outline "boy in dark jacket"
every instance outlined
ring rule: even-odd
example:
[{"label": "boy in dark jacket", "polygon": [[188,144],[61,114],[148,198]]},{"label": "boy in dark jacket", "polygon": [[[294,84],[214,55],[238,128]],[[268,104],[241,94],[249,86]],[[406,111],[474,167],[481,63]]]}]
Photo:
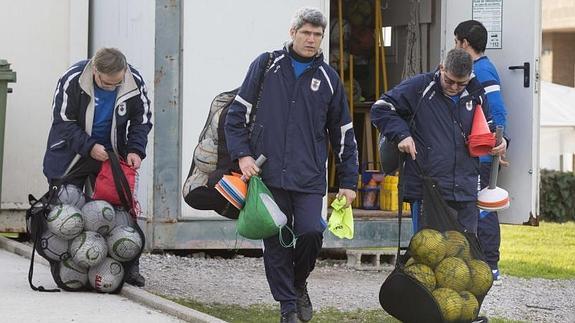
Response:
[{"label": "boy in dark jacket", "polygon": [[[484,88],[493,117],[495,125],[506,126],[506,108],[501,94],[500,83],[500,79],[497,70],[488,57],[484,55],[487,43],[488,33],[486,29],[479,21],[473,20],[468,20],[459,24],[454,30],[455,42],[455,47],[464,49],[470,54],[473,60],[474,73]],[[498,265],[501,236],[499,224],[499,220],[497,212],[481,211],[479,216],[478,231],[478,238],[494,277],[494,284],[500,283]],[[481,170],[481,189],[489,185],[492,160],[492,155],[480,156]],[[501,161],[501,165],[507,165],[506,161]]]}]

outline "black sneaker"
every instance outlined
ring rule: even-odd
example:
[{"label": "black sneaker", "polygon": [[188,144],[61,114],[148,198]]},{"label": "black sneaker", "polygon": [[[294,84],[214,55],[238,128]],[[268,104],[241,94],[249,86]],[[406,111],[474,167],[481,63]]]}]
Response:
[{"label": "black sneaker", "polygon": [[307,287],[307,283],[301,288],[296,287],[297,301],[297,315],[300,320],[304,322],[307,322],[311,320],[313,316],[313,309],[311,301],[308,294]]},{"label": "black sneaker", "polygon": [[298,323],[298,320],[296,312],[292,311],[281,315],[280,323]]},{"label": "black sneaker", "polygon": [[135,263],[131,268],[129,268],[126,274],[125,282],[131,285],[139,287],[144,287],[145,285],[145,279],[139,272],[139,263]]},{"label": "black sneaker", "polygon": [[488,323],[489,321],[490,320],[486,317],[484,316],[478,316],[474,321],[473,319],[472,323]]},{"label": "black sneaker", "polygon": [[145,285],[145,279],[140,273],[136,272],[132,273],[128,273],[126,277],[125,282],[131,285],[139,287],[144,287]]}]

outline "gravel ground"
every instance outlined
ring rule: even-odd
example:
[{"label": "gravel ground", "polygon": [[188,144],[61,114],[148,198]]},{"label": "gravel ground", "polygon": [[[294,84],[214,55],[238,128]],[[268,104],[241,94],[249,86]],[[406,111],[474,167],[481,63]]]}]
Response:
[{"label": "gravel ground", "polygon": [[[205,258],[202,253],[197,257],[182,257],[169,254],[160,255],[146,254],[141,257],[141,272],[147,280],[146,290],[168,296],[191,299],[204,303],[236,304],[244,306],[252,304],[275,304],[270,292],[265,276],[262,258],[256,258],[237,256],[233,259]],[[575,322],[575,280],[522,279],[503,275],[502,285],[493,287],[484,301],[481,311],[484,315],[531,322]],[[348,269],[343,261],[325,261],[319,261],[308,281],[308,288],[314,309],[332,307],[345,311],[357,309],[381,309],[378,299],[380,285],[393,268],[389,267],[380,272]]]}]

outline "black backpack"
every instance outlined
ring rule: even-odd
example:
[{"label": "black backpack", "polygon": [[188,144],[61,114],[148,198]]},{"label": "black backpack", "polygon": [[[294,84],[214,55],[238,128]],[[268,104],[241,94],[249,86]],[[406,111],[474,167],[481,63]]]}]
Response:
[{"label": "black backpack", "polygon": [[[227,149],[225,134],[225,122],[228,110],[240,88],[218,94],[212,101],[207,119],[199,137],[198,143],[194,150],[192,161],[186,180],[183,185],[182,194],[186,203],[194,208],[201,209],[213,210],[221,215],[231,218],[237,218],[240,212],[218,194],[214,187],[223,176],[232,172],[241,173],[237,161],[232,161]],[[273,63],[273,53],[268,53],[269,57],[265,68],[262,68],[260,80],[258,99],[250,115],[250,124],[253,124],[263,87],[263,81],[264,75]],[[211,203],[205,203],[208,198]]]}]

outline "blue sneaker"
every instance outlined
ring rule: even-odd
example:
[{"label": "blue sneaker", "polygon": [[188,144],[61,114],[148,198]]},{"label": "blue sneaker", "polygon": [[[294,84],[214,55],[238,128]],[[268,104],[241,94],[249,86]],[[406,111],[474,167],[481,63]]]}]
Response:
[{"label": "blue sneaker", "polygon": [[498,269],[494,269],[493,271],[492,269],[493,280],[493,284],[494,286],[498,286],[501,285],[502,282],[501,281],[500,273]]}]

